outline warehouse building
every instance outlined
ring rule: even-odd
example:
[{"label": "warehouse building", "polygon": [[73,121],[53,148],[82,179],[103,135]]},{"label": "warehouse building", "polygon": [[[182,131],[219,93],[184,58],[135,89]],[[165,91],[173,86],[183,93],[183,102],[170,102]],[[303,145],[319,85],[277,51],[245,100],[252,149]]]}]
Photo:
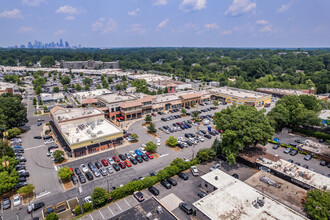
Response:
[{"label": "warehouse building", "polygon": [[102,111],[98,109],[93,109],[73,108],[67,109],[57,106],[50,111],[50,122],[52,130],[58,140],[62,146],[70,156],[77,157],[101,151],[119,145],[123,143],[123,132],[116,126],[107,120],[106,120]]}]

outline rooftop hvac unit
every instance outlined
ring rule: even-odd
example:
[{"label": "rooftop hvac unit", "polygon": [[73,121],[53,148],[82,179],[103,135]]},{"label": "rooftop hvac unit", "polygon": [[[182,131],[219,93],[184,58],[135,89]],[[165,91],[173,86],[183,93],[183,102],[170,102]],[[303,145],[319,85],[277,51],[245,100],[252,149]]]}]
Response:
[{"label": "rooftop hvac unit", "polygon": [[79,138],[77,138],[76,141],[77,144],[79,142]]},{"label": "rooftop hvac unit", "polygon": [[152,219],[152,213],[150,212],[149,211],[146,215],[147,220],[148,219]]},{"label": "rooftop hvac unit", "polygon": [[88,134],[91,134],[91,130],[89,128],[87,131]]},{"label": "rooftop hvac unit", "polygon": [[97,136],[95,133],[91,133],[91,137],[94,138]]},{"label": "rooftop hvac unit", "polygon": [[100,131],[97,132],[98,135],[102,134],[104,132],[100,130]]},{"label": "rooftop hvac unit", "polygon": [[163,210],[161,206],[158,206],[157,209],[157,213],[162,213],[163,211]]}]

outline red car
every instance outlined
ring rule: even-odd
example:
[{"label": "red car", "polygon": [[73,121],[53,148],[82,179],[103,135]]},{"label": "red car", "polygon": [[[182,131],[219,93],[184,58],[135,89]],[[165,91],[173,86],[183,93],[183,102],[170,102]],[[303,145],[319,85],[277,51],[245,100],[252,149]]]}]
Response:
[{"label": "red car", "polygon": [[104,166],[108,166],[108,164],[107,160],[103,159],[102,158],[101,162]]},{"label": "red car", "polygon": [[146,155],[151,159],[153,159],[154,158],[152,154],[148,152],[146,152]]},{"label": "red car", "polygon": [[125,159],[124,163],[127,167],[131,167],[132,165],[130,161],[126,160]]},{"label": "red car", "polygon": [[128,133],[123,136],[125,138],[131,135],[131,133]]},{"label": "red car", "polygon": [[75,175],[73,169],[74,168],[69,168],[72,173],[72,177],[73,176]]},{"label": "red car", "polygon": [[127,168],[126,167],[126,166],[123,162],[119,162],[118,165],[123,169]]},{"label": "red car", "polygon": [[120,161],[120,160],[117,156],[113,156],[112,158],[115,162],[119,163]]},{"label": "red car", "polygon": [[156,114],[154,113],[150,114],[153,116],[156,116]]}]

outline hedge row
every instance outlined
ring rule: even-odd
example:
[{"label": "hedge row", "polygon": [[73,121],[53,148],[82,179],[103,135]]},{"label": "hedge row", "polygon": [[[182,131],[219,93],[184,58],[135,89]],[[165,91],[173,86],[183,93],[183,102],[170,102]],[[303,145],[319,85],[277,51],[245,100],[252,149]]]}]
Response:
[{"label": "hedge row", "polygon": [[300,128],[292,128],[293,131],[298,132],[304,134],[308,136],[310,136],[320,139],[326,140],[330,140],[330,134],[328,134],[321,132],[313,131]]},{"label": "hedge row", "polygon": [[181,158],[177,158],[171,162],[170,166],[168,166],[158,172],[156,176],[150,176],[146,177],[142,180],[133,181],[129,182],[122,186],[117,188],[109,193],[114,200],[117,200],[125,197],[132,194],[136,191],[142,190],[151,186],[162,180],[169,178],[181,172],[190,168],[190,167],[199,163],[199,159],[195,159],[190,162],[185,161]]}]

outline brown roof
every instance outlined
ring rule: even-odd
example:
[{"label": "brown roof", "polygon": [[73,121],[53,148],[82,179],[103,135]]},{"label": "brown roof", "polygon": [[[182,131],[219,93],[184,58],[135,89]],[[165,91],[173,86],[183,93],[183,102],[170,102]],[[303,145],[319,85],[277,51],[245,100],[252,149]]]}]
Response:
[{"label": "brown roof", "polygon": [[202,94],[198,92],[194,93],[192,93],[181,95],[182,98],[185,99],[197,98],[202,96]]},{"label": "brown roof", "polygon": [[137,100],[140,102],[148,102],[152,101],[154,101],[152,100],[156,98],[150,95],[146,96],[145,96]]},{"label": "brown roof", "polygon": [[142,103],[139,101],[133,101],[129,102],[121,103],[120,107],[123,108],[128,108],[138,106],[142,106]]},{"label": "brown roof", "polygon": [[108,109],[108,107],[99,107],[101,108],[97,108],[102,111],[107,111]]},{"label": "brown roof", "polygon": [[97,103],[97,99],[89,98],[85,98],[87,99],[83,99],[82,104],[88,104]]},{"label": "brown roof", "polygon": [[56,106],[49,111],[51,112],[49,113],[54,114],[56,111],[61,110],[65,111],[66,109],[65,108],[58,106]]},{"label": "brown roof", "polygon": [[169,87],[176,87],[177,85],[173,83],[170,83],[165,86]]}]

